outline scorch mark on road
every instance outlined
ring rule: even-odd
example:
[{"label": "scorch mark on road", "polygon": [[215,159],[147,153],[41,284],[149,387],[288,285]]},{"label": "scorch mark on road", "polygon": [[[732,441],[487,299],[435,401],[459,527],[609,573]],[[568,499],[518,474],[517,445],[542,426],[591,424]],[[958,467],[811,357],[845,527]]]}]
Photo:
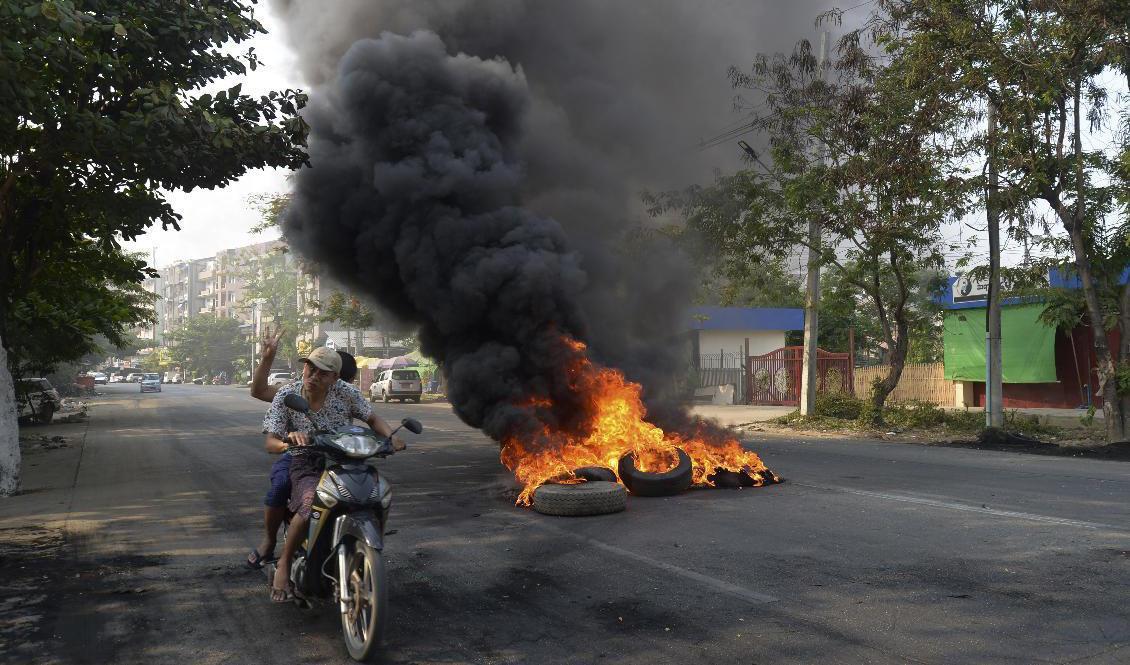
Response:
[{"label": "scorch mark on road", "polygon": [[553,532],[555,534],[575,540],[611,554],[653,567],[696,583],[723,594],[754,604],[777,602],[779,598],[766,594],[757,592],[735,584],[662,561],[564,529],[550,525],[532,516],[522,514],[496,515],[505,518],[516,518],[526,525]]}]

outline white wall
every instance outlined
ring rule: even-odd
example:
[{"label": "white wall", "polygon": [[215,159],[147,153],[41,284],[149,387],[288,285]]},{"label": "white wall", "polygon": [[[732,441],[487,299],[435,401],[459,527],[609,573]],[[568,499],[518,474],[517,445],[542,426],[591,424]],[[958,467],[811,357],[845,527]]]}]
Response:
[{"label": "white wall", "polygon": [[749,337],[749,352],[751,356],[763,355],[785,346],[785,331],[751,330],[747,331],[733,330],[699,330],[699,355],[717,354],[721,351],[728,353],[744,354],[745,344],[745,339]]}]

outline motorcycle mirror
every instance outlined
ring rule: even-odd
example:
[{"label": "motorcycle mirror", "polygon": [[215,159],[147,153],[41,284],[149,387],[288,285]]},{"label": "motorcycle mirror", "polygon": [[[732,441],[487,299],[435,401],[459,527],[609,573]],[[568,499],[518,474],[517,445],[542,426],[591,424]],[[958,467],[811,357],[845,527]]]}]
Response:
[{"label": "motorcycle mirror", "polygon": [[309,404],[307,400],[299,394],[292,393],[285,396],[284,403],[288,408],[304,413],[309,412]]},{"label": "motorcycle mirror", "polygon": [[402,426],[406,428],[415,434],[420,434],[423,428],[421,424],[418,420],[410,418],[406,418],[402,420]]}]

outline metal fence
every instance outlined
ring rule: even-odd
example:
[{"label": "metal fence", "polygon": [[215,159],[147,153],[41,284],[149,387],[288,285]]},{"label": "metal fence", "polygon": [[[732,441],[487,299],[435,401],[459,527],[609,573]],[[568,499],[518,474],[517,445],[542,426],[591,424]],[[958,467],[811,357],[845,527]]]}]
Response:
[{"label": "metal fence", "polygon": [[699,357],[699,363],[698,367],[701,369],[743,369],[744,363],[744,353],[719,351],[711,354],[701,354]]},{"label": "metal fence", "polygon": [[744,404],[746,397],[746,373],[742,367],[736,368],[703,368],[698,371],[699,379],[699,387],[710,387],[730,384],[735,386],[734,404]]}]

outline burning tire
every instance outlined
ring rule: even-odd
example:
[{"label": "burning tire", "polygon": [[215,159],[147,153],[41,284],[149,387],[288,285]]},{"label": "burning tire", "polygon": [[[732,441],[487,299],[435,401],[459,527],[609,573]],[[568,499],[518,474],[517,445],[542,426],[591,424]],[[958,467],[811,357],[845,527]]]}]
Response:
[{"label": "burning tire", "polygon": [[624,487],[615,482],[599,481],[591,481],[575,484],[545,484],[534,490],[532,507],[539,513],[562,516],[578,516],[608,514],[623,511],[626,507],[626,492]]},{"label": "burning tire", "polygon": [[573,473],[577,478],[581,478],[587,481],[599,481],[616,482],[616,474],[612,469],[601,466],[588,466],[575,469]]},{"label": "burning tire", "polygon": [[714,473],[706,478],[713,483],[716,488],[733,489],[744,487],[754,487],[780,483],[784,480],[768,469],[756,472],[741,471],[737,472],[718,468]]},{"label": "burning tire", "polygon": [[630,452],[621,457],[618,466],[618,473],[621,480],[632,494],[638,496],[668,496],[676,494],[690,487],[692,480],[692,464],[690,456],[683,449],[676,449],[679,457],[679,463],[674,469],[661,473],[650,473],[639,471],[635,465],[635,454]]}]

